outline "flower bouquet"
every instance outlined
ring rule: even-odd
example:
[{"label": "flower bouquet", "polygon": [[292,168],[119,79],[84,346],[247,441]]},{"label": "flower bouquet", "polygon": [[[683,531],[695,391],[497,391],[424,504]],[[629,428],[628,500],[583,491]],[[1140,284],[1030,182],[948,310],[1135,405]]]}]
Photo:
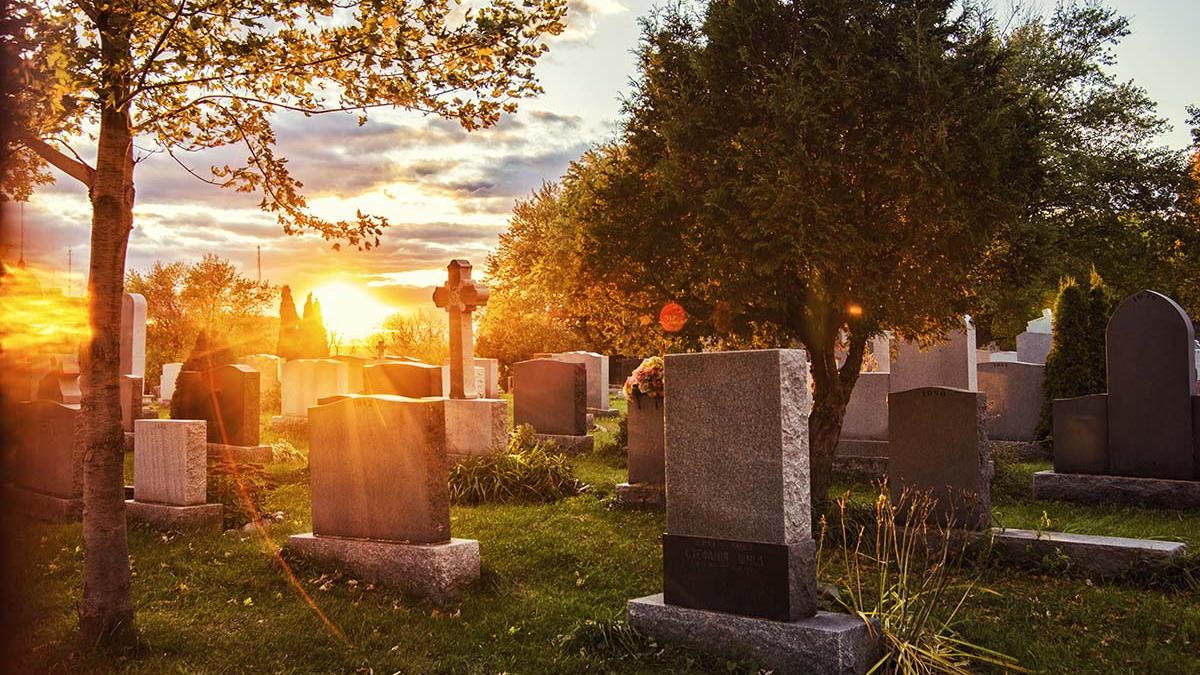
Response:
[{"label": "flower bouquet", "polygon": [[627,400],[640,403],[641,396],[653,399],[661,399],[664,394],[664,359],[659,356],[654,356],[644,360],[633,372],[624,384],[623,390]]}]

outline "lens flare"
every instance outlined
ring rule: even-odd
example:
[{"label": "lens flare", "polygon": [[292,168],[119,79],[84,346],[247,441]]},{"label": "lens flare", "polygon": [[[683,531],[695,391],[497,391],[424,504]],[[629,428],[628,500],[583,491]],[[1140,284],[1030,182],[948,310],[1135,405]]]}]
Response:
[{"label": "lens flare", "polygon": [[21,354],[54,353],[76,353],[77,346],[90,338],[87,304],[84,298],[67,297],[58,292],[44,292],[32,269],[4,266],[0,271],[0,342],[5,352]]},{"label": "lens flare", "polygon": [[683,328],[687,321],[687,314],[683,307],[677,303],[672,301],[664,305],[660,311],[659,318],[659,322],[664,331],[671,332],[677,332]]}]

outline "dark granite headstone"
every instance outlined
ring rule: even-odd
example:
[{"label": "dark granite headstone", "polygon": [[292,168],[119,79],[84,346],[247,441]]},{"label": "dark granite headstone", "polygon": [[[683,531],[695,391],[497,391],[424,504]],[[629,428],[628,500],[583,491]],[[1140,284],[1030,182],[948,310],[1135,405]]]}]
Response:
[{"label": "dark granite headstone", "polygon": [[176,400],[172,415],[176,419],[190,419],[207,421],[207,442],[236,446],[258,446],[260,438],[260,395],[259,372],[249,366],[239,364],[220,366],[209,371],[181,371],[176,382]]},{"label": "dark granite headstone", "polygon": [[889,397],[889,483],[893,502],[899,504],[905,494],[928,493],[936,502],[929,515],[932,522],[970,529],[983,529],[990,525],[990,466],[985,424],[987,395],[958,389],[929,387],[891,393]]},{"label": "dark granite headstone", "polygon": [[664,601],[669,604],[690,608],[711,610],[784,621],[793,619],[789,604],[789,549],[787,545],[663,534]]},{"label": "dark granite headstone", "polygon": [[1054,472],[1069,474],[1107,474],[1109,470],[1107,438],[1108,428],[1108,397],[1105,393],[1073,398],[1053,400]]},{"label": "dark granite headstone", "polygon": [[365,366],[363,370],[364,393],[394,395],[412,398],[437,397],[444,395],[442,384],[442,367],[421,363],[402,361],[395,361]]},{"label": "dark granite headstone", "polygon": [[1197,477],[1192,428],[1192,397],[1197,379],[1194,352],[1194,332],[1191,320],[1180,306],[1164,295],[1151,291],[1142,291],[1124,300],[1108,323],[1106,340],[1108,383],[1108,473],[1122,476],[1190,480]]},{"label": "dark granite headstone", "polygon": [[609,358],[609,387],[622,387],[627,379],[631,376],[633,372],[641,363],[643,359],[640,358],[618,355]]},{"label": "dark granite headstone", "polygon": [[628,431],[628,483],[645,483],[662,486],[665,482],[665,440],[663,398],[659,397],[642,396],[633,396],[628,405],[627,425]]},{"label": "dark granite headstone", "polygon": [[66,499],[76,499],[82,496],[83,453],[81,445],[76,443],[75,427],[79,412],[78,407],[45,400],[18,403],[16,408],[21,424],[15,425],[16,441],[11,461],[9,478],[14,484],[33,491]]},{"label": "dark granite headstone", "polygon": [[585,365],[578,363],[570,363],[544,359],[535,359],[516,363],[513,368],[514,427],[529,423],[538,434],[581,436],[586,434],[587,384]]}]

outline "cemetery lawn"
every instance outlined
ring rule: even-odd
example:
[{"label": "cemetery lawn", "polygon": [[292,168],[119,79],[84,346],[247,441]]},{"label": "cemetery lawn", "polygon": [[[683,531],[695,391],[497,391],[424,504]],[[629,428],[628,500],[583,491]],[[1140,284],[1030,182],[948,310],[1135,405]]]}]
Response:
[{"label": "cemetery lawn", "polygon": [[[328,570],[317,569],[284,555],[301,587],[346,638],[345,643],[310,609],[270,551],[292,534],[310,530],[307,471],[301,462],[271,466],[275,483],[266,510],[284,512],[284,520],[267,528],[268,543],[253,532],[236,531],[207,535],[161,534],[135,525],[130,531],[134,599],[143,646],[131,656],[96,657],[75,639],[75,607],[80,597],[80,525],[43,525],[9,528],[31,560],[20,571],[16,643],[24,648],[11,672],[528,673],[603,672],[639,673],[752,671],[749,664],[731,664],[640,638],[621,628],[625,600],[661,591],[660,514],[624,510],[611,504],[612,487],[625,477],[620,456],[602,450],[574,461],[578,475],[591,486],[584,494],[552,504],[456,507],[451,511],[454,535],[480,540],[484,577],[457,609],[448,613]],[[996,594],[979,594],[962,610],[957,628],[967,640],[1015,656],[1026,668],[1049,672],[1200,672],[1200,592],[1195,584],[1181,590],[1131,582],[1105,583],[1056,569],[1031,571],[995,566],[983,570],[981,583]],[[1200,547],[1200,516],[1125,509],[1099,509],[1028,501],[1010,487],[997,490],[996,519],[1007,526],[1036,528],[1044,510],[1055,529],[1132,536],[1175,537]],[[1039,465],[1006,466],[1003,480],[1017,482]],[[870,485],[845,483],[860,500],[870,500]],[[616,423],[606,421],[599,447],[610,439]]]}]

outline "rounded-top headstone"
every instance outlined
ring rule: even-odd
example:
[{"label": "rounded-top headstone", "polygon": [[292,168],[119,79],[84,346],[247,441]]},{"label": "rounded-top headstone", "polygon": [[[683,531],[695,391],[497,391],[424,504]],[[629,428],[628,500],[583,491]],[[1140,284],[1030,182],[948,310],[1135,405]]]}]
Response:
[{"label": "rounded-top headstone", "polygon": [[1192,433],[1192,400],[1196,379],[1193,323],[1184,310],[1171,299],[1157,292],[1146,290],[1132,295],[1121,303],[1108,323],[1106,339],[1107,356],[1109,469],[1113,475],[1187,480],[1196,478]]}]

